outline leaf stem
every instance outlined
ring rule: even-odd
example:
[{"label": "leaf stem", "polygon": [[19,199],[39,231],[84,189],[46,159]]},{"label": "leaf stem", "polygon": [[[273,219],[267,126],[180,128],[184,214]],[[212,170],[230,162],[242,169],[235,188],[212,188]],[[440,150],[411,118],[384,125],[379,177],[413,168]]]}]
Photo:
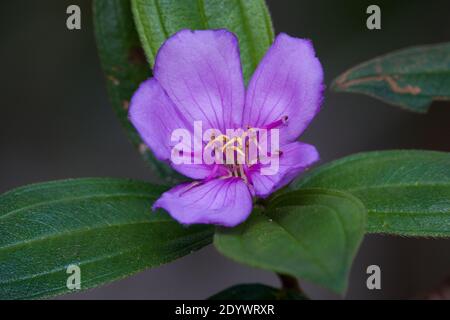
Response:
[{"label": "leaf stem", "polygon": [[291,276],[281,274],[277,273],[277,277],[278,276],[282,286],[282,289],[286,291],[290,291],[298,293],[304,296],[306,296],[301,287],[297,279]]}]

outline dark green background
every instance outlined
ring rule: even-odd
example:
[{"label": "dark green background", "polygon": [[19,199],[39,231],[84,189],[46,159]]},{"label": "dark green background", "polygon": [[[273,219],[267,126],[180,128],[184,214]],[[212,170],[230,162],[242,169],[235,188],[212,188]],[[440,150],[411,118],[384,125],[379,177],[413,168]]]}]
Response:
[{"label": "dark green background", "polygon": [[[152,176],[125,136],[108,103],[104,81],[96,51],[91,18],[91,1],[49,1],[17,0],[0,3],[0,71],[1,112],[0,117],[0,192],[28,183],[71,177],[101,176],[128,177],[151,180]],[[311,38],[324,66],[327,86],[339,74],[355,64],[384,53],[411,45],[450,41],[449,1],[416,1],[306,0],[272,0],[267,2],[271,10],[276,32],[286,32],[294,36]],[[360,151],[400,148],[417,148],[450,151],[450,103],[434,103],[428,115],[412,114],[360,95],[337,94],[327,91],[323,110],[302,139],[317,146],[324,162]],[[433,288],[450,275],[450,240],[431,240],[396,238],[385,236],[367,236],[353,267],[348,298],[406,298],[415,297]],[[204,298],[231,285],[242,282],[259,282],[276,285],[278,281],[272,274],[235,264],[220,255],[210,247],[174,263],[101,288],[66,298]],[[375,3],[382,7],[382,31],[368,31],[365,26],[367,5]],[[368,291],[365,286],[366,269],[369,264],[379,264],[382,270],[382,291]],[[68,31],[65,25],[66,9],[69,4],[79,4],[82,10],[82,31]],[[305,284],[306,291],[314,298],[336,297],[315,286]]]}]

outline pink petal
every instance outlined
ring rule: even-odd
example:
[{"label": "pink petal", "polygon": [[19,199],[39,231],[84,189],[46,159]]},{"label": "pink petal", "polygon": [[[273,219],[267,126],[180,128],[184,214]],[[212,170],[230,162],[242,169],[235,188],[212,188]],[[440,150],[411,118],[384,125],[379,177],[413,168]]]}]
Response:
[{"label": "pink petal", "polygon": [[160,160],[169,160],[171,155],[171,151],[174,144],[171,140],[172,131],[179,128],[189,128],[187,122],[169,98],[154,77],[143,82],[133,96],[130,103],[129,116],[130,120],[140,135],[143,140],[150,148],[156,157]]},{"label": "pink petal", "polygon": [[162,208],[169,212],[172,217],[181,223],[186,225],[195,224],[213,224],[230,227],[236,226],[245,220],[251,212],[252,208],[252,199],[247,185],[240,178],[229,178],[227,179],[215,179],[205,183],[195,182],[191,183],[187,183],[177,186],[163,194],[154,204],[154,208]]},{"label": "pink petal", "polygon": [[199,180],[207,178],[213,178],[226,175],[229,173],[223,165],[219,165],[211,164],[213,165],[201,164],[185,164],[177,165],[173,164],[170,166],[183,175],[189,177],[193,179]]},{"label": "pink petal", "polygon": [[244,86],[237,38],[231,33],[225,30],[208,30],[200,31],[182,30],[167,40],[160,49],[156,58],[154,74],[171,99],[190,123],[201,120],[205,129],[213,128],[218,129],[225,133],[225,129],[240,126],[242,118],[242,112],[244,101]]},{"label": "pink petal", "polygon": [[[178,129],[185,129],[191,133],[193,129],[180,113],[176,106],[172,102],[159,84],[156,79],[152,78],[143,82],[133,96],[130,103],[129,118],[143,140],[151,150],[157,159],[164,161],[170,161],[172,149],[179,142],[172,142],[171,138],[173,130]],[[176,165],[172,163],[172,167],[179,172],[184,175],[194,179],[203,179],[210,176],[213,167],[205,164],[185,164]],[[194,144],[191,138],[190,148]],[[185,148],[191,150],[188,145]],[[193,162],[193,156],[190,160]]]},{"label": "pink petal", "polygon": [[250,175],[256,196],[265,197],[288,184],[303,171],[314,163],[319,160],[319,155],[315,147],[311,145],[298,142],[294,142],[286,145],[281,148],[282,153],[279,159],[279,164],[278,171],[273,171],[274,175],[262,175],[259,169],[250,169]]},{"label": "pink petal", "polygon": [[280,140],[286,142],[294,141],[305,129],[314,117],[318,113],[322,99],[323,83],[323,70],[319,61],[316,57],[311,41],[292,37],[285,34],[279,34],[271,47],[268,51],[250,80],[246,98],[243,119],[243,126],[249,126],[261,128],[277,121],[287,115],[288,119],[286,128],[280,131]]}]

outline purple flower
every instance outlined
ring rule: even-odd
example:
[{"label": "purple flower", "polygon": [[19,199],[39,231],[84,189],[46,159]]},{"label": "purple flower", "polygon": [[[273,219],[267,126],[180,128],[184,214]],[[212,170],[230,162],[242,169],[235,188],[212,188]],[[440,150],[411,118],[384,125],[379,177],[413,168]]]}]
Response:
[{"label": "purple flower", "polygon": [[[179,185],[163,194],[154,204],[154,208],[163,208],[182,224],[214,224],[231,227],[240,224],[248,217],[252,209],[252,197],[265,197],[292,181],[297,175],[319,159],[319,155],[314,146],[296,141],[320,109],[323,87],[323,70],[310,41],[291,37],[285,34],[278,35],[253,75],[246,91],[241,68],[238,41],[235,35],[225,30],[210,30],[200,31],[182,30],[167,40],[159,50],[154,67],[154,77],[142,83],[132,98],[130,106],[130,119],[147,145],[158,159],[168,162],[180,173],[197,181]],[[247,132],[252,128],[279,128],[279,150],[268,150],[279,155],[279,168],[271,175],[260,174],[265,164],[236,164],[175,164],[171,157],[174,146],[171,136],[174,130],[182,128],[194,133],[195,121],[202,121],[204,129],[219,129],[222,133],[229,129],[241,129]],[[208,144],[201,141],[201,149],[206,148]],[[222,136],[224,142],[230,141],[228,136]],[[241,152],[238,146],[235,152]]]}]

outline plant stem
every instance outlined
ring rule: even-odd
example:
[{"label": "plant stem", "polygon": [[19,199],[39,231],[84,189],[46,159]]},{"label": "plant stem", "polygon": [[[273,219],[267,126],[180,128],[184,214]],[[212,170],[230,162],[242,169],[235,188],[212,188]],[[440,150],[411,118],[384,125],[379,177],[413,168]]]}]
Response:
[{"label": "plant stem", "polygon": [[288,291],[293,291],[302,295],[305,295],[302,289],[301,288],[299,283],[297,279],[293,277],[287,275],[279,274],[277,273],[278,276],[282,285],[282,289]]}]

